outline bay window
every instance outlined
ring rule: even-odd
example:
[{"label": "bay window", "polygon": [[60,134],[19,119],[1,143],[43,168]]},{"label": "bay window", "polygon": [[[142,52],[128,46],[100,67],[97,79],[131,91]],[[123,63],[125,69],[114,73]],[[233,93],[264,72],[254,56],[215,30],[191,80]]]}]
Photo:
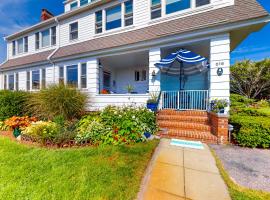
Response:
[{"label": "bay window", "polygon": [[106,30],[109,30],[121,27],[122,26],[121,19],[121,5],[119,5],[114,7],[113,7],[106,10]]},{"label": "bay window", "polygon": [[36,71],[32,71],[32,90],[39,90],[40,88],[40,70],[34,70]]},{"label": "bay window", "polygon": [[50,30],[48,29],[43,31],[42,30],[41,35],[42,47],[46,47],[50,45]]},{"label": "bay window", "polygon": [[9,85],[8,89],[10,90],[14,90],[14,75],[9,75],[8,78],[8,85]]},{"label": "bay window", "polygon": [[66,76],[67,78],[67,85],[74,87],[76,87],[77,89],[78,85],[78,65],[74,65],[70,66],[67,66],[66,70],[67,72]]}]

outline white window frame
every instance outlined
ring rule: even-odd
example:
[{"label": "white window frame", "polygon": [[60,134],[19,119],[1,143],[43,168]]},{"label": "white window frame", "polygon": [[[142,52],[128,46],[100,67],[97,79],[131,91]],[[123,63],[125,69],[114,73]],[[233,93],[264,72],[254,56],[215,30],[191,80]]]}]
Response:
[{"label": "white window frame", "polygon": [[[79,25],[78,21],[76,22],[70,23],[69,26],[69,40],[72,41],[77,41],[79,38]],[[75,31],[71,32],[71,25],[76,24],[77,22],[77,31]],[[74,33],[77,32],[77,38],[72,39],[71,35]]]},{"label": "white window frame", "polygon": [[[24,53],[24,38],[19,38],[16,43],[17,43],[17,54],[19,55]],[[19,52],[19,43],[20,39],[22,42],[22,52]]]},{"label": "white window frame", "polygon": [[17,44],[16,40],[14,40],[14,42],[13,40],[11,44],[12,46],[12,55],[15,56],[16,56],[17,52],[17,46],[16,48]]},{"label": "white window frame", "polygon": [[[40,32],[40,38],[41,48],[46,48],[51,46],[51,28],[47,28],[49,29],[45,29],[41,31]],[[46,31],[50,32],[49,33],[49,37],[48,35],[49,40],[48,45],[44,46],[43,43],[43,33]]]},{"label": "white window frame", "polygon": [[19,73],[17,72],[13,75],[15,76],[14,81],[15,79],[14,89],[17,91],[19,91]]},{"label": "white window frame", "polygon": [[[31,91],[39,91],[41,88],[41,70],[39,69],[35,69],[31,70],[31,75],[30,73],[31,77],[30,75],[31,79],[30,77],[31,81],[30,83]],[[38,71],[39,73],[39,87],[40,88],[36,89],[37,88],[33,89],[33,72],[35,72]]]},{"label": "white window frame", "polygon": [[[76,1],[74,1],[70,3],[70,11],[77,9],[80,5],[80,2]],[[76,4],[77,4],[76,7],[72,8],[72,5]]]},{"label": "white window frame", "polygon": [[[28,53],[29,49],[29,38],[30,37],[26,36],[23,38],[24,48],[24,53]],[[26,43],[26,39],[27,41],[27,46]],[[27,47],[27,48],[26,49],[26,47]]]}]

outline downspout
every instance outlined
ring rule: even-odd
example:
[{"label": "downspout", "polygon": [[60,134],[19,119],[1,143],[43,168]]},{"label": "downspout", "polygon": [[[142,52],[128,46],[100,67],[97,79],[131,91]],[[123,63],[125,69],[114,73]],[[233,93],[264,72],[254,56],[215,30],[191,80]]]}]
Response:
[{"label": "downspout", "polygon": [[54,62],[53,62],[51,58],[52,58],[53,55],[59,50],[60,46],[60,28],[59,21],[57,17],[55,17],[55,21],[57,25],[57,29],[58,31],[56,33],[56,38],[58,35],[58,42],[57,47],[47,58],[47,59],[49,62],[49,63],[53,65],[53,82],[55,85],[56,80],[55,79],[55,70],[56,72],[55,67],[56,67]]}]

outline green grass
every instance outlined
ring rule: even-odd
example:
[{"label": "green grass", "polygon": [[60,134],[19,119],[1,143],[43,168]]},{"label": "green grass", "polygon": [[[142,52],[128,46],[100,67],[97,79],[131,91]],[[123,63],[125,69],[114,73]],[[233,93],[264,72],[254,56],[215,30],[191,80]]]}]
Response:
[{"label": "green grass", "polygon": [[142,177],[153,152],[159,141],[154,141],[142,144],[137,144],[133,146],[120,146],[116,147],[110,146],[82,148],[78,149],[71,149],[53,150],[22,145],[5,138],[0,137],[0,199],[13,199],[50,200],[57,199],[61,200],[70,199],[74,200],[77,199],[98,199],[102,200],[111,199],[123,200],[135,199],[138,192]]},{"label": "green grass", "polygon": [[221,161],[220,160],[214,151],[214,150],[211,149],[212,153],[215,158],[217,166],[218,167],[222,177],[227,185],[229,192],[231,196],[232,200],[270,200],[270,193],[268,193],[261,191],[249,189],[241,186],[237,184],[233,181],[232,180],[224,168]]},{"label": "green grass", "polygon": [[259,108],[258,110],[259,112],[267,115],[270,116],[270,107],[266,107],[264,108]]}]

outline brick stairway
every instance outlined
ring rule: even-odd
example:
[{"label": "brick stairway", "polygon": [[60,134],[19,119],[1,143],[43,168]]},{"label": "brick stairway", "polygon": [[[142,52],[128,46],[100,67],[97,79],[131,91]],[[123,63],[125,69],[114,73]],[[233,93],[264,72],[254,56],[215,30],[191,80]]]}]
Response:
[{"label": "brick stairway", "polygon": [[194,140],[201,141],[207,143],[212,143],[216,144],[218,141],[217,137],[211,133],[211,127],[208,116],[207,112],[201,111],[185,111],[165,110],[158,111],[157,120],[160,130],[160,136],[166,138],[176,138],[190,140]]}]

